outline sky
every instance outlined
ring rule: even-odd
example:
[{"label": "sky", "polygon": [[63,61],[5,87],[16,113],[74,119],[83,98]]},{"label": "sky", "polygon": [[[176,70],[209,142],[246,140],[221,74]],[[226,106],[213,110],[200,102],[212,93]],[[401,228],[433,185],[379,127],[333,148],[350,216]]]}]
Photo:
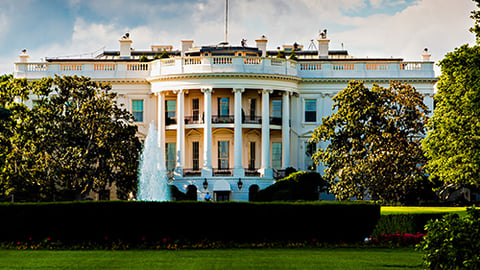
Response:
[{"label": "sky", "polygon": [[[477,8],[472,0],[229,0],[229,16],[228,41],[233,45],[239,45],[242,38],[247,39],[247,46],[255,46],[255,40],[264,35],[268,38],[267,49],[275,49],[282,45],[290,45],[296,42],[308,48],[312,40],[317,40],[320,30],[327,29],[331,50],[345,48],[354,57],[393,57],[408,60],[419,60],[424,48],[428,48],[434,61],[440,61],[445,54],[464,44],[475,45],[475,36],[467,30],[474,24],[469,13]],[[0,75],[13,73],[14,63],[23,49],[27,49],[31,62],[37,62],[47,57],[88,55],[103,50],[119,50],[119,39],[128,31],[133,42],[132,48],[145,51],[152,45],[173,45],[174,49],[181,49],[181,40],[194,40],[194,46],[217,44],[225,40],[225,0],[0,0]],[[440,72],[437,66],[436,73]]]}]

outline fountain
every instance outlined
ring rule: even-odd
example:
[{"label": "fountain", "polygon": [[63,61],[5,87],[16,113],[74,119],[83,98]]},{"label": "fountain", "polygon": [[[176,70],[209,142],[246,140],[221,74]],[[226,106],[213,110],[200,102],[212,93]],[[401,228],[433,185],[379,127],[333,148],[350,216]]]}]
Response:
[{"label": "fountain", "polygon": [[170,201],[170,190],[166,171],[162,170],[159,170],[159,151],[164,151],[164,149],[158,147],[158,134],[153,123],[151,123],[149,129],[144,145],[141,157],[139,174],[138,178],[139,182],[138,187],[138,194],[137,199],[143,201]]}]

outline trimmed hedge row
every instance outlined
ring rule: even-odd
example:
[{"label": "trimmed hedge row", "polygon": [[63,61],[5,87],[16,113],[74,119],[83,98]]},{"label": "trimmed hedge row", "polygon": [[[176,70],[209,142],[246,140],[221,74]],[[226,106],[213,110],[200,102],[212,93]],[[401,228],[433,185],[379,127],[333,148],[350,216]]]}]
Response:
[{"label": "trimmed hedge row", "polygon": [[428,222],[428,221],[442,218],[446,213],[428,214],[422,213],[420,214],[402,214],[382,215],[379,219],[373,231],[372,236],[376,237],[380,235],[387,234],[409,233],[413,234],[420,233],[426,233],[425,226]]},{"label": "trimmed hedge row", "polygon": [[238,241],[298,241],[315,239],[322,242],[360,242],[371,233],[380,216],[380,206],[366,203],[329,203],[325,202],[307,203],[242,203],[236,202],[216,203],[194,202],[138,202],[111,201],[107,202],[32,203],[18,204],[0,204],[0,215],[2,219],[0,226],[0,241],[13,241],[32,238],[36,239],[49,238],[64,242],[87,241],[100,241],[106,238],[133,242],[147,238],[153,241],[167,238],[192,241],[211,240]]}]

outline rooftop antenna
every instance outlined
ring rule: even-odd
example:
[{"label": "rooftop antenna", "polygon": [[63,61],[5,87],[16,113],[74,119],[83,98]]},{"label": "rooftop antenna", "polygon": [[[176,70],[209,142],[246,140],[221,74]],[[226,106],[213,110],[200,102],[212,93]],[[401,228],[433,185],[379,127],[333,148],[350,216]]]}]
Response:
[{"label": "rooftop antenna", "polygon": [[230,1],[226,0],[225,9],[225,43],[229,44],[228,43],[228,2]]}]

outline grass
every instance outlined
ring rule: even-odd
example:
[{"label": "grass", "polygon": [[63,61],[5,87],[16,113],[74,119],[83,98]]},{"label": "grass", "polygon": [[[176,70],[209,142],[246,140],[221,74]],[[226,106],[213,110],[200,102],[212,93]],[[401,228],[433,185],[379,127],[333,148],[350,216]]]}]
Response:
[{"label": "grass", "polygon": [[66,250],[60,251],[36,250],[30,251],[0,250],[0,269],[133,269],[193,269],[197,270],[206,269],[227,269],[231,270],[240,269],[386,269],[421,269],[422,254],[414,249],[349,248],[324,248],[322,249],[232,249],[210,250],[180,250],[176,251],[158,250],[140,250],[118,251],[93,250],[87,251],[70,251]]},{"label": "grass", "polygon": [[381,209],[381,214],[383,215],[396,214],[416,214],[429,213],[427,214],[436,213],[456,213],[460,215],[466,214],[466,207],[416,207],[396,206],[382,206]]}]

